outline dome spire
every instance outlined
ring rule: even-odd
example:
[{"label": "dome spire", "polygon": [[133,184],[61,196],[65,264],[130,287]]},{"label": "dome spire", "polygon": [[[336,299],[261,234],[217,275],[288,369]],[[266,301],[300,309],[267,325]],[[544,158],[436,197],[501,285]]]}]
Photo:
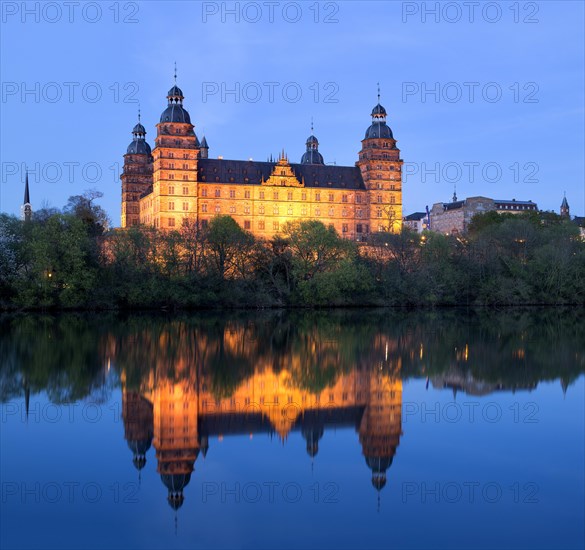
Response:
[{"label": "dome spire", "polygon": [[311,135],[307,138],[306,143],[306,151],[303,155],[301,159],[301,164],[324,164],[323,156],[319,153],[318,148],[319,143],[318,140],[313,133],[314,129],[313,117],[311,117]]},{"label": "dome spire", "polygon": [[380,84],[378,81],[377,86],[377,94],[378,104],[380,104]]},{"label": "dome spire", "polygon": [[169,105],[177,104],[182,105],[184,97],[182,90],[177,86],[177,72],[176,61],[174,64],[174,84],[167,94],[167,98],[169,102]]}]

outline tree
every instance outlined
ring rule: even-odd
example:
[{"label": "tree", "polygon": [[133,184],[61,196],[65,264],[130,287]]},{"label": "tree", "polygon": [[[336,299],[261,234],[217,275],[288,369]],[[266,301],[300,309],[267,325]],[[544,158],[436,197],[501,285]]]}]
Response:
[{"label": "tree", "polygon": [[70,196],[67,204],[64,209],[65,213],[73,215],[81,220],[90,227],[91,234],[95,236],[101,235],[110,228],[110,221],[105,210],[100,206],[93,203],[97,199],[103,197],[103,193],[94,189],[91,190],[87,190],[81,195]]},{"label": "tree", "polygon": [[243,270],[243,265],[254,241],[253,237],[250,233],[243,230],[232,217],[224,215],[214,217],[209,224],[207,234],[207,240],[208,246],[207,255],[212,272],[222,281],[227,277],[234,277],[236,273],[242,274]]}]

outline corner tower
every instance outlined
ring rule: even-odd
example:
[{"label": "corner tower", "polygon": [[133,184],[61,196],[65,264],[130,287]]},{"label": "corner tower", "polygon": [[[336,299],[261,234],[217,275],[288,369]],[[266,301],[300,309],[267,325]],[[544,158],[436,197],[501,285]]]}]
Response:
[{"label": "corner tower", "polygon": [[149,201],[143,210],[151,213],[152,219],[143,219],[144,223],[149,223],[157,227],[167,229],[178,229],[190,219],[196,220],[197,210],[197,184],[196,179],[197,163],[201,148],[188,112],[183,106],[183,91],[175,84],[167,94],[168,105],[161,115],[157,128],[156,146],[153,152],[154,163],[153,186],[152,194],[142,200]]},{"label": "corner tower", "polygon": [[138,225],[140,221],[140,196],[147,191],[152,184],[153,164],[153,159],[150,146],[145,139],[146,131],[140,120],[140,111],[138,117],[138,122],[132,130],[133,138],[124,157],[123,171],[121,176],[122,186],[121,228]]},{"label": "corner tower", "polygon": [[379,103],[380,95],[378,90],[378,104],[372,109],[372,123],[366,131],[365,137],[362,141],[362,148],[359,154],[359,159],[356,164],[360,169],[368,194],[369,210],[366,217],[369,221],[370,232],[400,232],[402,220],[402,183],[401,174],[403,161],[400,157],[400,151],[396,146],[392,131],[386,122],[387,110]]}]

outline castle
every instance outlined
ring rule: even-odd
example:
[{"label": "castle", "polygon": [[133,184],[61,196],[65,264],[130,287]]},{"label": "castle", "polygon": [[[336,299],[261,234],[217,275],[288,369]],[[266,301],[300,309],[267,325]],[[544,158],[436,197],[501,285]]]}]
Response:
[{"label": "castle", "polygon": [[287,221],[317,220],[334,227],[339,234],[348,239],[364,241],[371,232],[394,232],[400,230],[402,221],[402,160],[391,129],[386,122],[386,111],[379,101],[372,111],[371,125],[367,128],[355,166],[326,165],[318,148],[320,143],[313,134],[306,139],[306,150],[299,163],[291,163],[283,150],[278,159],[265,161],[209,159],[209,147],[205,137],[199,140],[188,112],[183,105],[184,95],[176,83],[167,94],[168,105],[161,115],[153,151],[146,140],[146,130],[139,120],[132,132],[133,138],[125,153],[122,176],[122,201],[121,224],[123,228],[141,224],[167,230],[178,230],[184,225],[197,224],[204,228],[215,215],[231,215],[242,228],[261,238],[270,238],[278,234]]}]

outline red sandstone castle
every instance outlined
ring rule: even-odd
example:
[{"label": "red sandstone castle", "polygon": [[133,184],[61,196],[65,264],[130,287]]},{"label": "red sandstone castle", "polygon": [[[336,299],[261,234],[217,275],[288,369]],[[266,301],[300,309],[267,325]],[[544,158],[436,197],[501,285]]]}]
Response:
[{"label": "red sandstone castle", "polygon": [[391,129],[386,123],[386,111],[379,101],[372,111],[372,124],[367,128],[356,166],[326,165],[318,149],[318,140],[313,134],[306,140],[306,150],[299,163],[291,163],[283,151],[278,160],[264,162],[236,160],[211,159],[206,138],[198,139],[188,112],[183,105],[183,92],[175,85],[167,92],[168,105],[161,115],[153,151],[145,140],[146,131],[140,120],[133,130],[133,139],[123,157],[121,227],[143,224],[167,230],[179,229],[184,225],[195,223],[205,226],[216,215],[230,215],[245,229],[260,237],[269,238],[279,233],[287,221],[318,220],[333,227],[345,238],[364,241],[371,232],[399,232],[402,221],[402,160]]}]

